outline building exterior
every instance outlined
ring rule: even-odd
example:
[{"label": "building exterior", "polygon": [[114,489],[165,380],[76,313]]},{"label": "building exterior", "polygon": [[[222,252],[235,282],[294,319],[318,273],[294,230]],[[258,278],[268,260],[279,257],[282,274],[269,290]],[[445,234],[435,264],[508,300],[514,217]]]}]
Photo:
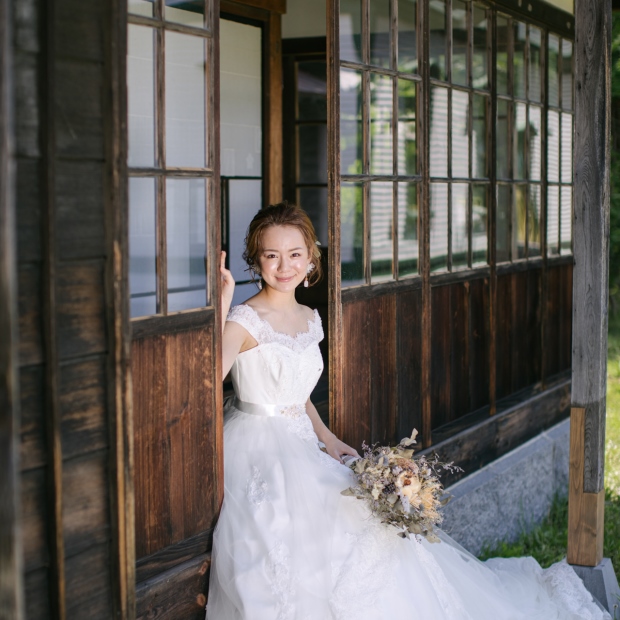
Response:
[{"label": "building exterior", "polygon": [[10,414],[0,429],[6,475],[1,481],[4,514],[0,558],[11,577],[0,591],[13,618],[201,618],[206,601],[210,543],[223,491],[218,251],[224,246],[238,284],[237,302],[255,290],[239,259],[248,219],[262,205],[287,199],[307,208],[321,238],[327,278],[299,297],[320,310],[327,336],[322,346],[327,370],[313,397],[332,429],[350,443],[394,441],[418,428],[422,446],[474,472],[567,418],[570,406],[573,248],[573,17],[566,2],[438,0],[346,0],[308,3],[301,0],[106,0],[94,3],[71,0],[0,0],[2,253],[0,257],[2,397]]}]

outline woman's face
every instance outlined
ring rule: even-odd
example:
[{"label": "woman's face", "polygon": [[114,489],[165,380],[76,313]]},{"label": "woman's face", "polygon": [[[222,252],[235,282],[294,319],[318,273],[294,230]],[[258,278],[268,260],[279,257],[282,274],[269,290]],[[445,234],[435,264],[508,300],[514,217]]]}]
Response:
[{"label": "woman's face", "polygon": [[289,226],[271,226],[263,232],[262,241],[263,249],[258,258],[262,279],[272,288],[281,292],[292,292],[306,277],[308,264],[310,263],[310,255],[301,231],[295,227]]}]

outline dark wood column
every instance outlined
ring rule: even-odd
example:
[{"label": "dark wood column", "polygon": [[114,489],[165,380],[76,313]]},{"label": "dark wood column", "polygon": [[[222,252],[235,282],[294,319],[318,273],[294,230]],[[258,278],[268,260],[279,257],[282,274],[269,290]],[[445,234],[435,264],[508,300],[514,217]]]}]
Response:
[{"label": "dark wood column", "polygon": [[23,616],[22,558],[18,532],[19,480],[18,456],[19,452],[19,407],[17,368],[18,360],[16,250],[14,183],[13,165],[14,151],[12,103],[12,58],[11,47],[12,35],[9,0],[0,0],[0,620],[21,620]]},{"label": "dark wood column", "polygon": [[604,490],[604,453],[606,397],[610,179],[610,107],[611,1],[575,0],[575,70],[574,235],[572,382],[569,501],[568,563],[584,566],[595,566],[601,562],[603,554]]}]

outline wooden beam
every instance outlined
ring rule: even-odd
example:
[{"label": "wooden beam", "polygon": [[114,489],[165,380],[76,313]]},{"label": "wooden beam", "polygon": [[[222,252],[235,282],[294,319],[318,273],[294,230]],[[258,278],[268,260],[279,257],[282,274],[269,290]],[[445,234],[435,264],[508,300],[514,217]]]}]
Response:
[{"label": "wooden beam", "polygon": [[283,193],[283,159],[282,155],[283,147],[282,124],[282,84],[283,76],[282,72],[281,31],[281,15],[277,13],[270,13],[263,36],[264,60],[265,73],[263,81],[264,85],[264,108],[263,112],[265,132],[263,157],[264,163],[264,195],[266,205],[281,202]]},{"label": "wooden beam", "polygon": [[105,77],[108,87],[104,113],[107,182],[105,186],[105,208],[107,260],[105,270],[107,336],[108,340],[107,373],[109,420],[110,472],[110,501],[112,545],[110,552],[111,560],[111,586],[117,620],[128,620],[135,617],[135,541],[133,467],[133,434],[131,368],[130,360],[131,330],[127,301],[129,297],[128,268],[128,220],[127,169],[127,91],[126,84],[127,30],[126,5],[123,1],[108,3],[106,48]]},{"label": "wooden beam", "polygon": [[1,0],[0,5],[0,343],[0,620],[22,620],[24,611],[23,605],[22,560],[19,526],[20,500],[19,477],[20,425],[18,376],[18,334],[15,207],[14,180],[13,94],[12,83],[12,30],[11,1]]},{"label": "wooden beam", "polygon": [[60,389],[56,291],[57,281],[56,174],[56,107],[54,98],[55,90],[56,42],[55,32],[57,21],[55,0],[46,3],[44,13],[44,45],[45,71],[43,93],[41,98],[43,127],[42,134],[44,192],[42,208],[43,266],[43,304],[42,312],[44,341],[46,429],[47,445],[47,520],[49,549],[51,616],[56,620],[66,620],[66,608],[65,551],[63,521],[63,466],[62,461]]},{"label": "wooden beam", "polygon": [[567,561],[571,564],[576,564],[586,566],[595,566],[599,564],[603,557],[604,493],[604,488],[597,493],[584,493],[583,486],[585,465],[584,454],[586,409],[574,407],[571,411],[569,482],[568,554]]},{"label": "wooden beam", "polygon": [[576,428],[571,431],[571,455],[569,511],[573,528],[569,530],[568,551],[569,562],[586,566],[594,566],[602,559],[603,519],[600,496],[604,491],[604,456],[607,354],[609,237],[610,183],[610,111],[611,1],[595,2],[575,0],[575,80],[574,223],[573,320],[572,394],[572,420]]}]

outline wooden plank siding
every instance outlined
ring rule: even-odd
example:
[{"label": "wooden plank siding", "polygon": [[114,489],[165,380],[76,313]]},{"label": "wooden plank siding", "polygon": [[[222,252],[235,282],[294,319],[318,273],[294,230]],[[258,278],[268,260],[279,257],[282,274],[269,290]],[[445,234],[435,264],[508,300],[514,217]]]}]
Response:
[{"label": "wooden plank siding", "polygon": [[134,384],[135,429],[136,545],[136,557],[140,559],[212,528],[218,512],[217,481],[212,477],[217,473],[215,445],[210,438],[214,437],[216,418],[213,402],[215,387],[212,379],[213,339],[213,323],[204,329],[138,340],[134,342],[132,356],[133,376],[144,380],[145,384]]},{"label": "wooden plank siding", "polygon": [[124,244],[121,212],[117,203],[119,136],[118,66],[124,66],[124,33],[115,29],[119,24],[119,7],[113,2],[82,3],[75,0],[26,1],[15,4],[12,17],[15,93],[16,178],[19,339],[19,380],[21,395],[21,497],[25,618],[128,618],[131,605],[133,575],[127,572],[127,547],[126,512],[132,488],[124,486],[129,462],[126,427],[126,377],[121,377],[128,354],[128,323],[122,309]]}]

